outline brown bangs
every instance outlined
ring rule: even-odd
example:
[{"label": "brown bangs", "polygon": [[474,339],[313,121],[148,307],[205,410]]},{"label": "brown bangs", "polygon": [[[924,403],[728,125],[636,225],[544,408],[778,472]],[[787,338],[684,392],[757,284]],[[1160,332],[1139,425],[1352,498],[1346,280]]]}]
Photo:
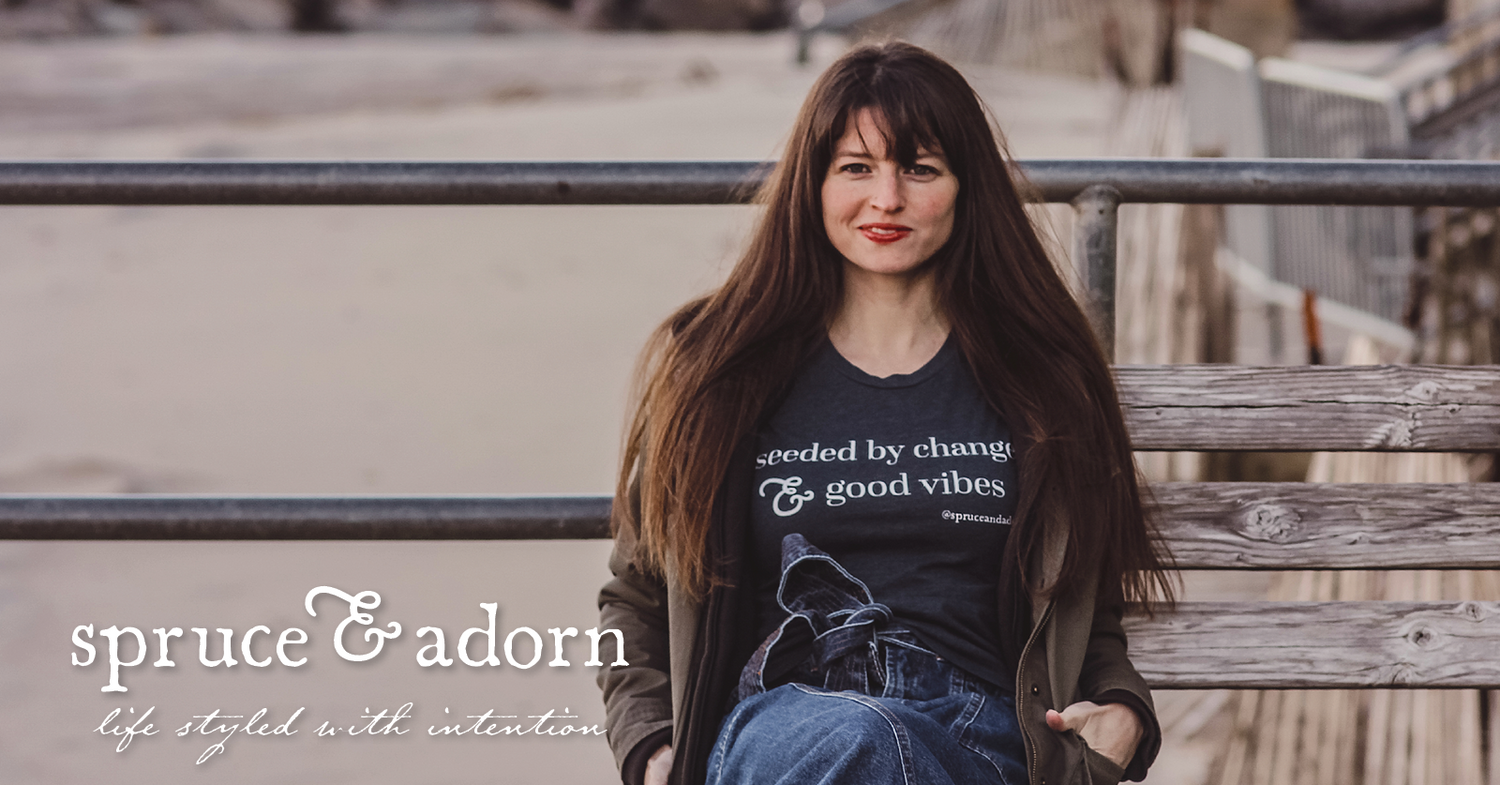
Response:
[{"label": "brown bangs", "polygon": [[[886,93],[885,100],[874,100],[855,104],[838,112],[830,125],[823,148],[827,161],[831,161],[836,152],[836,147],[851,119],[868,109],[879,132],[884,149],[893,153],[894,160],[903,167],[913,167],[922,151],[932,152],[945,150],[927,119],[925,113],[912,111],[910,103]],[[862,142],[868,149],[869,143],[861,137]]]}]

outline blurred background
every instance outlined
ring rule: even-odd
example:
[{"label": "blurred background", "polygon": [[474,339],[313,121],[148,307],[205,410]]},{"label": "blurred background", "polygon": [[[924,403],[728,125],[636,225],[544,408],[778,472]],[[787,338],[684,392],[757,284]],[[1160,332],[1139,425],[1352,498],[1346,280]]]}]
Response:
[{"label": "blurred background", "polygon": [[[772,158],[819,69],[859,40],[902,36],[955,60],[987,101],[1016,156],[1494,158],[1500,150],[1500,2],[1484,0],[263,0],[0,0],[0,159],[374,159],[579,160]],[[680,302],[715,285],[734,259],[754,212],[731,207],[0,208],[0,493],[550,494],[611,492],[630,368],[646,334]],[[604,721],[584,646],[568,668],[419,669],[413,631],[441,625],[451,642],[497,601],[501,628],[593,627],[607,543],[6,543],[0,544],[0,779],[9,782],[534,782],[612,782],[613,766],[602,738],[426,739],[425,728],[451,715],[573,713],[586,725]],[[1499,289],[1495,210],[1129,205],[1121,208],[1118,362],[1496,363]],[[1483,782],[1491,770],[1492,700],[1477,693],[1213,693],[1157,693],[1167,739],[1150,783]],[[175,669],[135,668],[126,694],[104,694],[105,669],[69,665],[73,627],[304,627],[314,638],[306,668],[202,669],[187,638]],[[1490,480],[1491,466],[1456,456],[1147,455],[1140,465],[1153,479]],[[1491,575],[1189,574],[1187,598],[1496,598]],[[123,754],[93,730],[112,708],[149,708],[173,730],[195,714],[305,711],[304,735],[291,739],[231,739],[224,756],[193,764],[212,739],[140,738]],[[310,619],[301,598],[319,584],[382,594],[378,617],[407,629],[378,660],[358,666],[332,656],[335,602]],[[310,727],[414,702],[417,732],[399,739],[311,739]],[[1037,207],[1036,222],[1064,250],[1072,224],[1068,207]]]}]

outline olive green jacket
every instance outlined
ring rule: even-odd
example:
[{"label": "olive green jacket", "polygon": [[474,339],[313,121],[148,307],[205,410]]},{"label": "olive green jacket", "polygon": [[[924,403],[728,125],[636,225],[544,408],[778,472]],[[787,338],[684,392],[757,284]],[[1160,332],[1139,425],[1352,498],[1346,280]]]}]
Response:
[{"label": "olive green jacket", "polygon": [[[674,747],[672,785],[696,785],[706,778],[706,761],[722,718],[728,710],[740,670],[755,647],[752,592],[743,589],[752,461],[737,456],[720,496],[708,545],[725,583],[696,603],[673,582],[644,572],[636,561],[637,533],[633,526],[617,525],[610,565],[614,578],[603,587],[599,599],[602,628],[621,630],[628,666],[604,666],[597,677],[604,694],[609,742],[627,785],[640,783],[647,757],[663,743]],[[1143,778],[1158,749],[1160,736],[1148,687],[1128,659],[1119,601],[1097,602],[1094,591],[1078,591],[1064,600],[1033,600],[1034,625],[1017,668],[1016,707],[1025,739],[1032,785],[1094,785]],[[1143,745],[1125,770],[1086,746],[1076,732],[1054,732],[1045,724],[1045,712],[1113,690],[1133,693],[1152,714]],[[1059,574],[1067,537],[1066,520],[1049,520],[1043,549],[1031,569],[1049,579]],[[627,502],[639,514],[639,494],[634,488]],[[600,655],[605,664],[616,660],[611,650]]]}]

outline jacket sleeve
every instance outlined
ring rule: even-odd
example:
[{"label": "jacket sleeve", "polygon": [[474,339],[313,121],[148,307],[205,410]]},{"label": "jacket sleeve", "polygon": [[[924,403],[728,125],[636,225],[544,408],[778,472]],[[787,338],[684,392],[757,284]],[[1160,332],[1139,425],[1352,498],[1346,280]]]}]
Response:
[{"label": "jacket sleeve", "polygon": [[1126,637],[1122,627],[1123,601],[1119,587],[1114,587],[1114,591],[1097,604],[1079,684],[1079,694],[1099,703],[1122,703],[1130,707],[1140,717],[1144,731],[1133,758],[1125,768],[1125,779],[1141,781],[1160,750],[1161,731],[1149,688],[1128,658]]},{"label": "jacket sleeve", "polygon": [[[638,538],[635,523],[623,522],[617,528],[609,564],[613,577],[601,590],[598,601],[601,614],[601,629],[620,629],[627,665],[612,665],[617,660],[613,646],[615,636],[602,635],[600,659],[604,662],[598,676],[606,709],[607,737],[625,783],[640,783],[647,758],[662,744],[669,743],[673,720],[670,672],[666,586],[660,578],[640,568],[636,555]],[[628,520],[639,521],[639,489],[633,485],[627,501],[636,513]]]}]

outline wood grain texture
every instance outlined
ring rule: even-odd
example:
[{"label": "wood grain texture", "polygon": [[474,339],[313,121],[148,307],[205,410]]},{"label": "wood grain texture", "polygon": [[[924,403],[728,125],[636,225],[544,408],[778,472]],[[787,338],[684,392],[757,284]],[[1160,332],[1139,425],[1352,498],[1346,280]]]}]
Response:
[{"label": "wood grain texture", "polygon": [[1455,452],[1500,450],[1500,366],[1310,366],[1264,367],[1225,365],[1178,365],[1170,366],[1117,366],[1116,375],[1134,446],[1140,450],[1381,451]]},{"label": "wood grain texture", "polygon": [[1160,510],[1163,537],[1182,569],[1500,569],[1500,483],[1206,483],[1176,482],[1150,486]]},{"label": "wood grain texture", "polygon": [[1358,688],[1396,687],[1413,688],[1500,688],[1500,602],[1345,602],[1182,603],[1174,613],[1159,613],[1154,620],[1132,615],[1125,620],[1133,662],[1153,687],[1171,689],[1245,688],[1250,689]]}]

